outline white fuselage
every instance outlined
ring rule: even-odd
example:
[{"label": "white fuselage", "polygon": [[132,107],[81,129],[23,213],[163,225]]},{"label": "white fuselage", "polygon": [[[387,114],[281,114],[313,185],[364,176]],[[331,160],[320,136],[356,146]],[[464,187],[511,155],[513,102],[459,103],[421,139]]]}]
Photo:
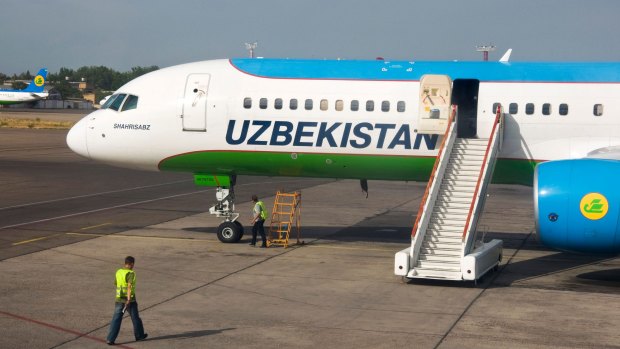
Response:
[{"label": "white fuselage", "polygon": [[[68,137],[68,143],[74,151],[91,158],[121,166],[158,171],[161,161],[181,154],[223,151],[246,152],[270,152],[300,154],[341,154],[345,155],[431,157],[436,155],[439,142],[430,147],[426,138],[418,140],[418,147],[404,145],[406,140],[397,131],[405,124],[413,132],[409,144],[416,143],[420,86],[418,81],[331,79],[276,78],[256,76],[240,70],[227,59],[179,65],[145,75],[121,87],[115,94],[129,94],[139,97],[137,108],[125,111],[106,109],[97,111],[87,116],[74,127]],[[503,147],[499,158],[541,161],[584,157],[593,150],[620,146],[620,84],[613,82],[541,82],[487,81],[481,80],[477,100],[477,128],[479,137],[487,137],[495,118],[494,103],[501,103],[507,113]],[[253,142],[246,141],[233,145],[225,140],[232,119],[236,122],[229,136],[239,140],[243,121],[249,122],[248,137],[260,133],[261,126],[253,123],[258,120],[272,122]],[[275,121],[292,123],[294,128],[289,132],[291,139],[288,143],[286,137],[272,138]],[[203,74],[203,81],[199,94],[192,94],[188,82],[192,74]],[[362,122],[369,123],[373,129],[362,129],[369,141],[345,127],[348,122],[354,127]],[[319,140],[320,127],[334,127],[329,137]],[[352,100],[359,101],[359,111],[351,111],[350,106]],[[197,117],[190,115],[189,108],[203,108]],[[510,115],[508,106],[512,103],[518,104],[518,111]],[[374,111],[365,111],[366,101],[374,101]],[[404,112],[397,111],[396,104],[404,100],[406,107]],[[594,116],[595,105],[602,105],[603,115]],[[390,111],[381,111],[382,101],[390,102]],[[305,100],[313,100],[313,110],[305,110]],[[298,107],[293,111],[290,107],[290,99],[297,99]],[[567,115],[560,115],[560,104],[568,107]],[[252,108],[244,108],[245,98],[251,98]],[[274,108],[276,99],[282,99],[282,109]],[[526,114],[526,104],[534,105],[531,115]],[[543,104],[549,104],[549,115],[543,115]],[[377,127],[381,124],[395,125],[382,130]],[[267,101],[264,109],[259,106],[263,97]],[[340,102],[344,107],[340,111],[335,108]],[[311,124],[300,127],[300,122]]]}]

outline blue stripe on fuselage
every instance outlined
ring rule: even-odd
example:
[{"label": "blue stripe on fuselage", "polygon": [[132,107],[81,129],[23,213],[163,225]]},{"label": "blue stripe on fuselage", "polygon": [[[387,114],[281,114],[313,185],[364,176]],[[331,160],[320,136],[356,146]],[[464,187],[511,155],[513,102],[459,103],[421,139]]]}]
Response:
[{"label": "blue stripe on fuselage", "polygon": [[448,75],[453,79],[464,79],[469,78],[484,81],[514,82],[609,83],[620,83],[620,63],[557,63],[493,62],[431,62],[328,60],[251,59],[230,59],[231,64],[239,70],[250,75],[268,78],[295,79],[373,80],[418,81],[423,74],[439,74]]}]

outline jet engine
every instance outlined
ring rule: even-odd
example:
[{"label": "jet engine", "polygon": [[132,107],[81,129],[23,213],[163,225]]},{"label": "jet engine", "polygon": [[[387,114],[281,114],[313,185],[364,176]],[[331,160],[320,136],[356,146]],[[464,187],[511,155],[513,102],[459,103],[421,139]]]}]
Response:
[{"label": "jet engine", "polygon": [[534,178],[534,194],[536,229],[540,241],[551,248],[574,252],[613,254],[620,253],[620,161],[599,159],[575,159],[545,162],[536,166]]}]

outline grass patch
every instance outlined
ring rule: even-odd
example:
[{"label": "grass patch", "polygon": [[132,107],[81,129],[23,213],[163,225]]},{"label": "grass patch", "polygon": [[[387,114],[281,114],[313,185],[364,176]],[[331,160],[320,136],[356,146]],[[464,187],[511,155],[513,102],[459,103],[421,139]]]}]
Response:
[{"label": "grass patch", "polygon": [[68,129],[72,127],[76,122],[63,121],[41,120],[40,118],[32,119],[5,118],[4,118],[0,118],[0,128],[19,128],[42,129]]}]

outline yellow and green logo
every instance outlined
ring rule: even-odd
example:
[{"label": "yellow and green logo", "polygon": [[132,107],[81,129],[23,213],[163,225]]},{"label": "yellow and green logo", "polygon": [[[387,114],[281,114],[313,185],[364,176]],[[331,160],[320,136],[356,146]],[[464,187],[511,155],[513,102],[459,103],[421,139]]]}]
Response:
[{"label": "yellow and green logo", "polygon": [[37,87],[40,87],[44,85],[45,81],[44,77],[42,75],[38,75],[34,78],[34,82]]},{"label": "yellow and green logo", "polygon": [[602,194],[598,193],[589,193],[584,196],[581,200],[580,205],[581,212],[583,216],[591,220],[598,220],[604,217],[607,213],[609,208],[609,204],[606,198]]}]

